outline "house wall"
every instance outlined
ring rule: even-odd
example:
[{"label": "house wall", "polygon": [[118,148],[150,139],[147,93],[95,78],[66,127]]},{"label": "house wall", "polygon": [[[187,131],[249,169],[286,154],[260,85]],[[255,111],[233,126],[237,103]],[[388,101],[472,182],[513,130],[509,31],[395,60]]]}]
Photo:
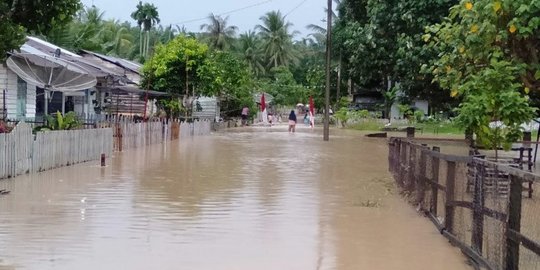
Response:
[{"label": "house wall", "polygon": [[196,110],[196,106],[194,106],[193,116],[202,119],[208,119],[214,121],[218,121],[219,119],[220,113],[220,109],[218,105],[217,99],[214,97],[200,97],[194,102],[198,101],[200,106],[202,110],[198,111]]},{"label": "house wall", "polygon": [[[5,107],[7,114],[6,119],[13,119],[22,120],[17,118],[17,90],[18,76],[13,72],[7,68],[5,64],[1,64],[0,67],[0,90],[5,90],[5,104],[3,104],[4,97],[0,96],[0,113]],[[26,107],[25,120],[32,120],[35,118],[36,108],[36,89],[35,85],[27,84]]]},{"label": "house wall", "polygon": [[414,106],[420,110],[422,110],[426,116],[427,115],[429,114],[429,105],[428,101],[422,100],[417,100],[414,102]]}]

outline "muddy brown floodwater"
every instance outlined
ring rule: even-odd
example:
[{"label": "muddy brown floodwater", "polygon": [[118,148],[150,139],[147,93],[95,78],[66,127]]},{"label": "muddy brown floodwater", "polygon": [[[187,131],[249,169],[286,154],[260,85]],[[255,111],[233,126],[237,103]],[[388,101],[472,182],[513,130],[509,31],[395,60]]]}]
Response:
[{"label": "muddy brown floodwater", "polygon": [[296,270],[339,269],[431,269],[448,270],[470,269],[464,256],[441,236],[427,219],[421,217],[396,194],[387,167],[387,148],[385,140],[364,138],[361,134],[332,131],[331,142],[323,142],[320,133],[301,129],[295,134],[288,134],[285,126],[268,129],[243,129],[115,154],[105,169],[93,162],[0,181],[0,189],[10,189],[12,194],[0,196],[0,269],[146,269],[231,270],[292,269]]}]

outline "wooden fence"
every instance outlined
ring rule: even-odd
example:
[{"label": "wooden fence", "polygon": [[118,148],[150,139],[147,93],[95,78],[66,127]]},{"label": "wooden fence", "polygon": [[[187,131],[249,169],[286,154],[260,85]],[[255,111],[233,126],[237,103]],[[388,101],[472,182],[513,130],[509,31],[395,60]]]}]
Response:
[{"label": "wooden fence", "polygon": [[58,131],[40,132],[33,136],[31,126],[25,123],[19,123],[11,133],[4,134],[0,134],[0,179],[19,175],[32,172],[37,172],[92,160],[100,159],[101,153],[111,157],[112,149],[112,129],[105,129]]},{"label": "wooden fence", "polygon": [[497,270],[540,269],[540,207],[538,192],[533,192],[523,187],[540,186],[540,176],[520,169],[470,156],[461,156],[442,154],[437,146],[432,149],[408,139],[391,138],[389,144],[389,168],[401,190],[417,208],[423,211],[432,221],[444,236],[471,258],[474,264],[480,268]]},{"label": "wooden fence", "polygon": [[25,124],[21,124],[13,129],[10,133],[6,133],[0,134],[0,179],[17,176],[31,171],[32,161],[31,159],[34,139],[33,138],[31,126]]},{"label": "wooden fence", "polygon": [[89,161],[100,159],[101,154],[105,154],[109,158],[112,153],[112,131],[109,127],[104,129],[97,129],[75,130],[60,131],[38,132],[33,145],[31,160],[32,160],[32,172],[37,172]]},{"label": "wooden fence", "polygon": [[130,117],[111,117],[93,124],[93,129],[87,129],[63,131],[55,131],[39,132],[35,135],[32,134],[32,128],[30,124],[20,123],[15,127],[11,133],[0,134],[0,179],[12,177],[27,173],[38,172],[88,161],[99,159],[102,153],[111,156],[113,151],[122,151],[128,149],[139,148],[148,145],[161,143],[187,137],[210,135],[212,122],[208,121],[180,122],[175,120],[156,119],[146,122],[138,122]]},{"label": "wooden fence", "polygon": [[114,151],[122,151],[128,149],[138,148],[167,141],[175,140],[181,138],[196,136],[203,136],[211,134],[212,121],[205,120],[201,121],[197,120],[193,122],[181,122],[178,120],[154,119],[147,122],[134,122],[127,118],[121,118],[119,119],[114,119],[110,122],[106,123],[102,122],[100,126],[107,125],[113,128],[113,133]]}]

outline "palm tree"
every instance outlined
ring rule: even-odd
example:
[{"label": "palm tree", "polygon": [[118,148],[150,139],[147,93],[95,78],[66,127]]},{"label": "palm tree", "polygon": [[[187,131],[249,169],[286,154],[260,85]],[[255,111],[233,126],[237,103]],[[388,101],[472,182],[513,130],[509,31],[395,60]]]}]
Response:
[{"label": "palm tree", "polygon": [[131,51],[133,44],[133,40],[134,38],[127,27],[119,23],[119,21],[114,20],[110,20],[105,22],[101,36],[102,51],[109,55],[112,55],[120,57],[127,57]]},{"label": "palm tree", "polygon": [[138,29],[139,27],[139,55],[143,56],[143,43],[142,32],[143,34],[142,25],[144,20],[143,7],[142,1],[139,1],[134,12],[131,13],[131,18],[137,21]]},{"label": "palm tree", "polygon": [[150,31],[154,25],[158,24],[160,22],[159,15],[158,10],[157,12],[157,7],[152,4],[146,3],[145,3],[143,7],[144,20],[143,21],[143,28],[146,33],[146,44],[144,54],[145,58],[148,57],[150,41]]},{"label": "palm tree", "polygon": [[210,23],[201,25],[201,30],[205,30],[208,37],[210,41],[211,46],[219,50],[223,50],[229,47],[238,29],[236,26],[227,26],[228,17],[222,18],[221,16],[211,13],[208,17]]},{"label": "palm tree", "polygon": [[259,75],[264,71],[264,67],[262,63],[262,58],[260,50],[260,41],[255,32],[251,31],[251,30],[240,35],[236,48],[240,56],[249,67],[255,75]]},{"label": "palm tree", "polygon": [[260,31],[260,35],[263,43],[262,44],[263,51],[267,60],[267,66],[270,67],[286,66],[297,61],[297,58],[293,50],[292,38],[294,34],[289,32],[289,28],[293,25],[286,21],[279,11],[272,11],[261,17],[262,24],[255,26]]},{"label": "palm tree", "polygon": [[326,35],[327,33],[326,28],[314,24],[310,24],[306,26],[307,29],[312,31],[312,33],[308,35],[309,39],[309,42],[312,47],[316,47],[322,50],[325,46],[326,42]]},{"label": "palm tree", "polygon": [[135,11],[131,15],[132,18],[137,21],[137,23],[141,31],[142,36],[142,32],[146,32],[145,41],[141,37],[140,42],[141,45],[140,50],[141,55],[146,58],[148,56],[150,41],[150,31],[152,27],[160,22],[159,15],[158,10],[157,12],[157,7],[152,4],[148,3],[143,3],[140,0]]},{"label": "palm tree", "polygon": [[99,50],[100,44],[97,38],[99,35],[103,25],[104,12],[100,11],[98,7],[93,6],[83,10],[78,16],[78,23],[73,25],[71,36],[72,39],[70,48],[75,49]]}]

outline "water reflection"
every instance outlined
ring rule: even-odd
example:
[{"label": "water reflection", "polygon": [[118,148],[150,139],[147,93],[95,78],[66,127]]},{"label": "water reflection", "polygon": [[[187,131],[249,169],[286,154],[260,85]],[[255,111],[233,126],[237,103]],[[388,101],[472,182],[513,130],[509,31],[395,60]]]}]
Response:
[{"label": "water reflection", "polygon": [[220,133],[210,137],[198,138],[117,154],[105,169],[89,163],[0,182],[0,188],[12,189],[12,194],[0,198],[0,269],[433,269],[433,261],[438,262],[437,269],[468,269],[462,256],[444,240],[426,220],[421,218],[395,195],[387,170],[385,141],[364,138],[359,133],[336,133],[330,142],[322,142],[319,132],[301,131],[290,135],[275,128],[267,130],[238,129],[234,132]]}]

